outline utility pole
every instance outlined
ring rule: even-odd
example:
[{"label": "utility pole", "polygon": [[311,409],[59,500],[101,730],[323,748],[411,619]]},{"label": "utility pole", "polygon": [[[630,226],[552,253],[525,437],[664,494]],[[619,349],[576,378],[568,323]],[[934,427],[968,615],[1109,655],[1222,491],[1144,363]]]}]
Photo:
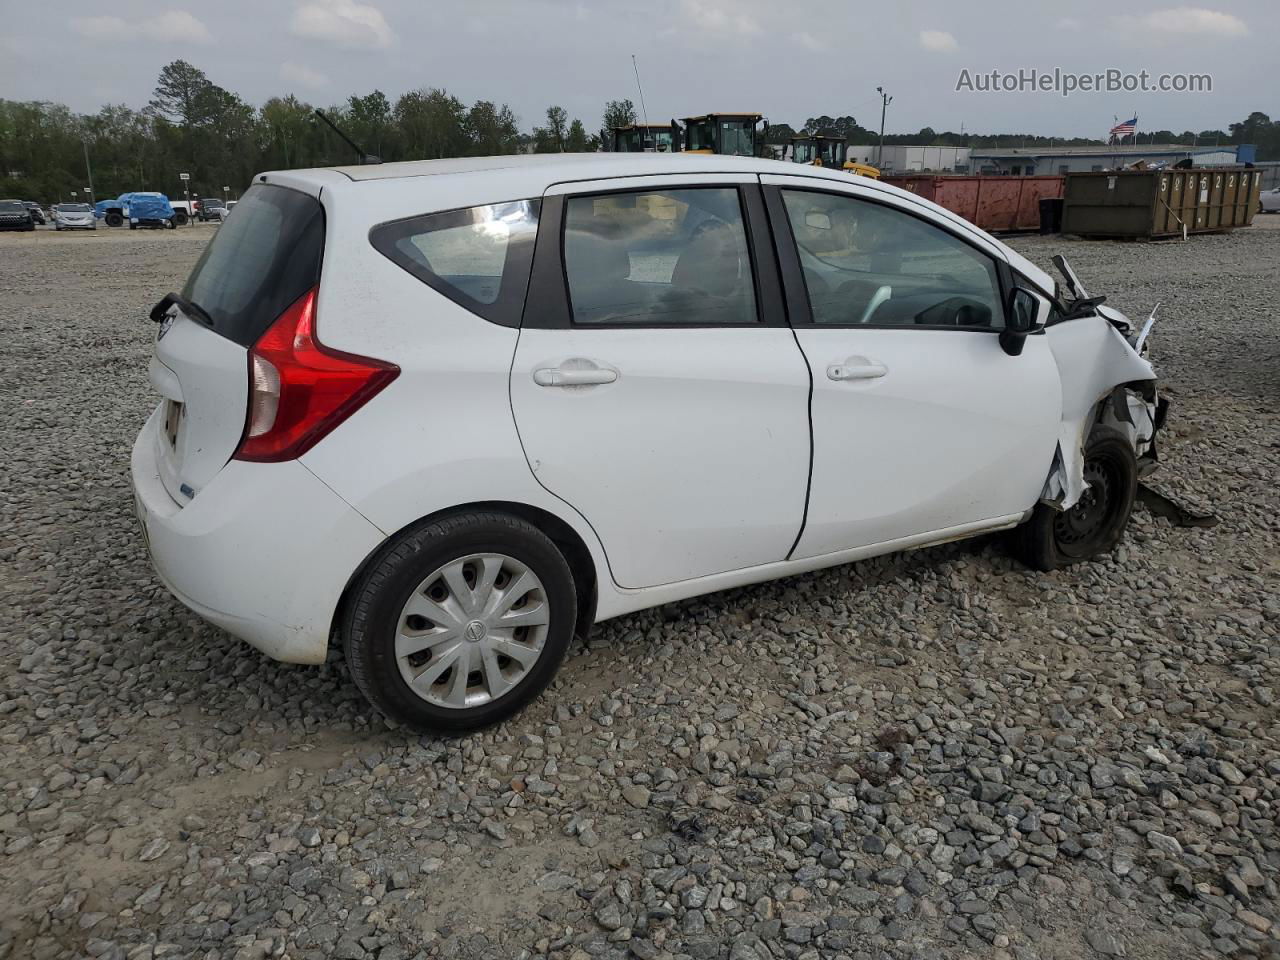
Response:
[{"label": "utility pole", "polygon": [[91,169],[87,147],[87,142],[82,139],[82,145],[86,166],[86,170],[88,182],[88,188],[90,196],[90,204],[96,203],[96,196],[94,192]]},{"label": "utility pole", "polygon": [[885,115],[887,110],[887,106],[891,103],[893,98],[885,93],[882,87],[877,86],[877,91],[880,95],[882,100],[882,112],[877,159],[877,167],[882,167],[882,160],[885,120]]}]

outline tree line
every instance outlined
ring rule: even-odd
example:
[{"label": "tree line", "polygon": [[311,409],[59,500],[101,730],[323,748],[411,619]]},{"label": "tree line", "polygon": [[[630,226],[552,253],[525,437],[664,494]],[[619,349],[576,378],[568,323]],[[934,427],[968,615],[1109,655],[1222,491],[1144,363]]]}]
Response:
[{"label": "tree line", "polygon": [[[181,59],[162,68],[151,101],[141,109],[111,104],[92,114],[76,114],[60,103],[0,100],[0,196],[56,203],[91,185],[98,199],[130,190],[157,190],[178,198],[184,193],[180,173],[189,173],[192,196],[221,195],[224,185],[237,195],[256,171],[353,163],[359,159],[349,145],[315,117],[314,106],[292,95],[273,97],[257,108],[210,80],[201,70]],[[510,106],[481,99],[468,105],[444,89],[432,87],[407,92],[393,100],[377,89],[323,109],[366,152],[388,161],[537,152],[579,152],[609,149],[610,128],[637,122],[636,108],[628,98],[606,102],[598,129],[592,130],[560,106],[549,106],[540,123],[525,131]],[[1157,142],[1257,143],[1260,159],[1280,158],[1280,123],[1257,111],[1227,131],[1156,132]],[[925,128],[917,133],[887,135],[884,143],[924,143],[961,146],[1084,145],[1103,141],[1030,136],[957,134]],[[767,126],[765,141],[777,145],[800,133],[829,132],[848,137],[850,143],[877,143],[878,133],[859,125],[852,116],[808,118],[799,129],[783,122]]]},{"label": "tree line", "polygon": [[[225,185],[235,196],[258,170],[353,164],[359,159],[347,143],[315,117],[313,105],[291,95],[271,98],[257,108],[212,81],[195,66],[178,59],[162,69],[151,101],[141,110],[111,104],[92,114],[76,114],[60,103],[0,100],[0,196],[53,202],[70,199],[72,190],[83,194],[91,170],[94,194],[100,199],[131,190],[154,190],[181,198],[185,172],[193,196],[220,195]],[[635,112],[629,101],[610,102],[605,108],[605,128],[592,132],[560,106],[549,106],[541,123],[526,133],[509,105],[480,100],[468,105],[441,88],[421,88],[391,99],[378,89],[322,109],[363,150],[386,161],[537,152],[597,151],[608,138],[607,124],[635,122]]]}]

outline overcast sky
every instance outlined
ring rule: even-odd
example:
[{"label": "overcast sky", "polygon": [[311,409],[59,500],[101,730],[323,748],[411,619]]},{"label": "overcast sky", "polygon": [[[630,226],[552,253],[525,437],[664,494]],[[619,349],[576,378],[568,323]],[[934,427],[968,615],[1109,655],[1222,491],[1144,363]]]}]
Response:
[{"label": "overcast sky", "polygon": [[[1138,112],[1140,130],[1224,128],[1254,109],[1280,115],[1276,99],[1280,34],[1275,0],[1208,0],[1212,6],[1082,0],[1071,3],[932,0],[868,4],[844,0],[578,0],[4,0],[3,35],[0,39],[0,97],[64,102],[77,111],[93,111],[105,103],[146,104],[163,63],[182,56],[255,105],[287,91],[321,106],[378,88],[392,98],[417,87],[441,86],[468,103],[480,98],[511,104],[526,131],[556,102],[596,130],[604,100],[627,97],[639,103],[630,55],[637,54],[649,119],[654,122],[711,111],[751,110],[798,127],[808,116],[851,114],[867,128],[879,126],[879,84],[892,94],[886,132],[913,132],[922,128],[1103,137],[1117,114],[1122,121]],[[958,77],[1021,68],[1091,73],[1108,69],[1212,75],[1212,93],[1009,93],[955,92]]]}]

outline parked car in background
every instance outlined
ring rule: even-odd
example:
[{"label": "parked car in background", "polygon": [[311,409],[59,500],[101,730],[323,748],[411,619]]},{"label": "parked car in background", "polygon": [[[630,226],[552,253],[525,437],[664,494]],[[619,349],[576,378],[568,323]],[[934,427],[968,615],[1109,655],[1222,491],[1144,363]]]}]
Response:
[{"label": "parked car in background", "polygon": [[30,231],[35,229],[35,222],[30,211],[24,202],[16,200],[0,200],[0,230],[9,230]]},{"label": "parked car in background", "polygon": [[130,229],[149,228],[157,229],[164,228],[172,229],[176,226],[177,215],[165,195],[135,194],[130,197],[126,211]]},{"label": "parked car in background", "polygon": [[51,214],[56,230],[85,229],[95,230],[97,223],[93,209],[88,203],[64,203],[54,205],[51,210]]},{"label": "parked car in background", "polygon": [[25,201],[24,204],[30,212],[34,223],[40,225],[44,225],[48,222],[44,211],[38,203],[31,201]]},{"label": "parked car in background", "polygon": [[180,214],[174,209],[164,193],[146,191],[125,192],[113,200],[99,201],[95,206],[95,216],[103,220],[109,226],[121,226],[128,221],[131,229],[139,227],[172,227],[179,223],[185,223],[185,213]]},{"label": "parked car in background", "polygon": [[224,201],[219,198],[203,198],[200,200],[199,215],[200,221],[221,220],[226,211],[226,207]]},{"label": "parked car in background", "polygon": [[419,728],[467,730],[508,717],[548,685],[571,641],[596,621],[702,594],[993,531],[1012,530],[1023,561],[1043,571],[1107,554],[1122,538],[1141,474],[1156,467],[1156,435],[1165,411],[1140,331],[1083,289],[1063,261],[1066,290],[1023,256],[959,217],[908,192],[839,171],[739,157],[612,152],[588,157],[479,158],[279,172],[257,176],[182,288],[159,301],[151,382],[162,398],[136,439],[130,469],[143,533],[162,581],[191,609],[284,662],[321,663],[337,635],[357,687],[386,715]]},{"label": "parked car in background", "polygon": [[1260,196],[1260,211],[1263,212],[1273,213],[1280,212],[1280,187],[1275,188],[1262,192]]}]

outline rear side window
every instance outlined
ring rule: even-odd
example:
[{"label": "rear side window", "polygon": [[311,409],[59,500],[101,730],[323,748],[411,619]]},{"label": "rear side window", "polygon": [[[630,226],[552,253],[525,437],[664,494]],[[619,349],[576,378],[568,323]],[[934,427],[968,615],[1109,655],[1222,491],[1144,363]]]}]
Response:
[{"label": "rear side window", "polygon": [[746,325],[758,322],[753,275],[739,193],[734,187],[708,187],[568,198],[565,217],[564,260],[574,323],[578,325],[670,326],[675,325]]},{"label": "rear side window", "polygon": [[540,205],[539,200],[522,200],[479,206],[424,215],[377,225],[370,233],[370,242],[378,251],[407,272],[456,303],[487,320],[507,326],[518,326],[528,285]]},{"label": "rear side window", "polygon": [[201,256],[181,293],[210,316],[215,332],[245,346],[251,346],[285,309],[319,282],[325,230],[323,207],[317,200],[301,192],[277,186],[256,183],[243,196],[236,208],[236,217],[223,223]]}]

